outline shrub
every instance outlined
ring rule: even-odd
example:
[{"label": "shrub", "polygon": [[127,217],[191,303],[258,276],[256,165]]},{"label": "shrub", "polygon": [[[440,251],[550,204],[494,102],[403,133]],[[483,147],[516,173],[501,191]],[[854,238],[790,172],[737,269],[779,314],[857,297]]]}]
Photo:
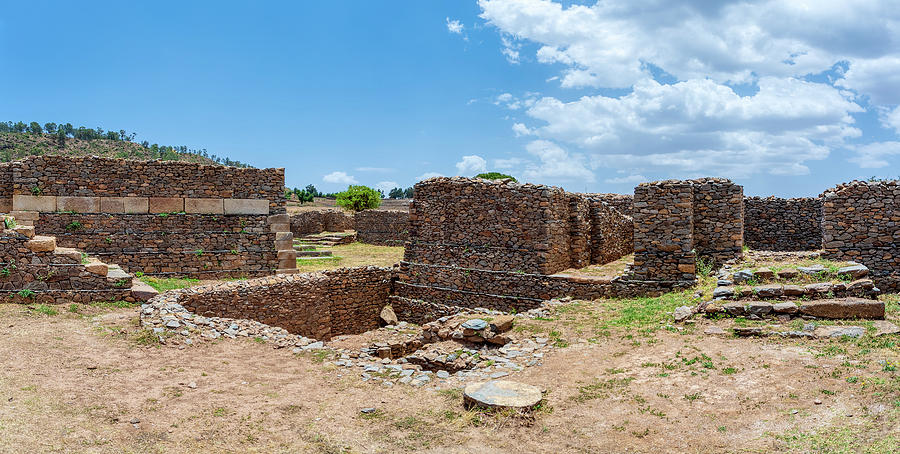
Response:
[{"label": "shrub", "polygon": [[489,172],[485,173],[482,173],[475,176],[475,178],[478,178],[492,180],[506,179],[510,179],[515,182],[519,182],[516,178],[509,175],[504,174],[496,172]]},{"label": "shrub", "polygon": [[380,193],[374,189],[360,185],[350,185],[347,190],[337,194],[336,201],[337,205],[350,210],[357,212],[367,209],[373,209],[380,206],[382,197]]}]

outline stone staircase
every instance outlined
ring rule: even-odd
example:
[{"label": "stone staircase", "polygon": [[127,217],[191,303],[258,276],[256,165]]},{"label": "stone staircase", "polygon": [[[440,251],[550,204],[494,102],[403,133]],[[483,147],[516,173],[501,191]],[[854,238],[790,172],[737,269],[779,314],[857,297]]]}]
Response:
[{"label": "stone staircase", "polygon": [[326,232],[324,233],[306,235],[296,240],[295,241],[294,248],[323,247],[332,247],[338,245],[351,243],[356,241],[356,232]]},{"label": "stone staircase", "polygon": [[275,244],[275,248],[277,252],[278,265],[276,271],[277,274],[294,274],[298,273],[297,264],[297,254],[294,248],[294,240],[293,235],[290,229],[290,218],[288,214],[269,215],[268,220],[270,227],[270,231],[276,233]]},{"label": "stone staircase", "polygon": [[877,319],[883,318],[885,313],[884,303],[876,299],[880,291],[868,277],[869,269],[858,263],[849,264],[836,270],[820,265],[786,268],[775,271],[769,268],[744,269],[733,272],[725,268],[718,276],[717,286],[713,292],[713,301],[698,309],[709,315],[719,314],[734,317],[746,317],[752,319],[772,317],[789,321],[792,317],[836,319],[854,318]]}]

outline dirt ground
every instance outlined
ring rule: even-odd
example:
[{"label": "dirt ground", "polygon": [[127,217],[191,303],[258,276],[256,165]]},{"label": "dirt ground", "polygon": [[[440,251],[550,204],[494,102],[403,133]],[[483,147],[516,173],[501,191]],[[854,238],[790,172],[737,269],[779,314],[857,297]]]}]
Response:
[{"label": "dirt ground", "polygon": [[[726,327],[733,321],[704,319],[680,329],[665,322],[666,301],[657,299],[623,304],[580,302],[560,307],[552,318],[518,323],[516,330],[547,334],[559,347],[545,357],[542,365],[511,374],[510,378],[546,389],[546,403],[531,415],[464,411],[460,390],[439,385],[421,388],[364,383],[357,374],[335,366],[325,354],[294,354],[254,340],[226,340],[182,349],[150,343],[136,324],[138,309],[88,306],[58,307],[59,314],[47,315],[19,305],[0,305],[0,452],[520,452],[896,452],[900,447],[900,340],[897,336],[851,340],[792,340],[721,337],[702,334],[710,323]],[[898,323],[898,297],[890,296],[890,319]],[[359,412],[373,406],[375,413]]]}]

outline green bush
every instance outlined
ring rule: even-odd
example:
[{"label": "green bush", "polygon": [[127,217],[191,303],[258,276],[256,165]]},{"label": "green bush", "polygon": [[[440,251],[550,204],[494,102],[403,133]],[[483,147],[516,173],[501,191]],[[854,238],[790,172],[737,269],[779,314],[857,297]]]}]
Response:
[{"label": "green bush", "polygon": [[337,205],[350,210],[357,212],[367,209],[373,209],[378,207],[381,203],[382,197],[380,193],[374,189],[360,185],[350,185],[347,190],[337,194],[336,201]]},{"label": "green bush", "polygon": [[515,177],[497,172],[489,172],[487,173],[482,173],[475,176],[475,178],[478,178],[492,180],[506,179],[510,179],[515,182],[519,182]]}]

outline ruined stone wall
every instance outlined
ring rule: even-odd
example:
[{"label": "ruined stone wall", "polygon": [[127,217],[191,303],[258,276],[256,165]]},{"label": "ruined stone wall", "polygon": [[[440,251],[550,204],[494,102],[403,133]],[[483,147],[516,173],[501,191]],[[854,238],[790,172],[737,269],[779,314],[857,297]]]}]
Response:
[{"label": "ruined stone wall", "polygon": [[109,214],[42,213],[34,223],[36,232],[56,236],[59,246],[78,248],[109,263],[116,263],[129,272],[140,271],[149,275],[177,274],[205,278],[235,276],[254,276],[272,273],[278,262],[277,252],[274,247],[276,233],[272,233],[266,215],[226,216],[222,215],[178,214],[155,215],[147,214],[120,215]]},{"label": "ruined stone wall", "polygon": [[[13,206],[15,210],[32,211],[69,211],[65,204],[70,202],[74,211],[125,213],[141,211],[129,211],[124,205],[126,197],[131,203],[150,204],[147,208],[133,206],[143,212],[179,211],[226,214],[276,214],[285,212],[284,185],[284,169],[258,169],[217,166],[171,161],[143,161],[90,157],[39,156],[11,162],[13,205],[19,199],[20,207]],[[154,211],[153,201],[148,199],[159,199],[156,204],[166,204],[165,209]],[[254,202],[263,200],[268,201],[260,207]],[[111,211],[103,209],[104,201]],[[42,195],[43,199],[33,199]]]},{"label": "ruined stone wall", "polygon": [[706,178],[690,181],[693,187],[693,224],[692,241],[697,255],[710,260],[719,266],[726,261],[741,256],[743,245],[743,188],[727,179],[715,178]]},{"label": "ruined stone wall", "polygon": [[90,269],[85,266],[84,259],[79,251],[57,249],[51,244],[49,248],[36,248],[29,238],[12,230],[1,230],[0,235],[0,302],[57,304],[66,303],[86,303],[96,301],[119,301],[131,298],[131,276],[107,277],[105,265],[101,267],[103,272],[99,274],[94,267]]},{"label": "ruined stone wall", "polygon": [[391,268],[359,267],[292,275],[282,275],[196,287],[168,292],[155,298],[166,298],[199,315],[210,317],[248,318],[270,325],[281,327],[292,333],[323,340],[344,334],[358,334],[378,327],[378,319],[381,309],[387,304],[391,291]]},{"label": "ruined stone wall", "polygon": [[0,213],[9,213],[12,209],[12,197],[13,193],[12,188],[12,164],[7,162],[8,163],[0,163]]},{"label": "ruined stone wall", "polygon": [[869,182],[855,181],[837,186],[823,193],[823,235],[824,257],[833,260],[857,261],[868,267],[875,283],[882,291],[891,292],[900,291],[900,182],[895,180],[886,182]]},{"label": "ruined stone wall", "polygon": [[593,199],[597,199],[602,201],[622,214],[630,217],[632,215],[633,205],[633,194],[594,193],[593,193],[588,195]]},{"label": "ruined stone wall", "polygon": [[633,217],[634,221],[634,260],[630,278],[641,281],[695,281],[695,255],[693,251],[693,205],[694,201],[693,186],[689,181],[667,180],[650,183],[643,183],[635,188]]},{"label": "ruined stone wall", "polygon": [[316,210],[312,211],[306,211],[290,215],[291,232],[297,237],[305,235],[322,233],[323,232],[339,232],[353,229],[354,218],[341,210]]},{"label": "ruined stone wall", "polygon": [[450,265],[469,268],[531,272],[543,274],[550,274],[567,268],[571,262],[568,246],[569,218],[568,197],[562,189],[538,185],[444,177],[427,180],[416,185],[416,197],[410,205],[409,225],[410,241],[406,249],[406,261],[420,263]]},{"label": "ruined stone wall", "polygon": [[744,243],[753,250],[788,251],[817,250],[822,248],[822,219],[823,215],[821,198],[796,198],[786,199],[774,197],[745,197],[744,202]]},{"label": "ruined stone wall", "polygon": [[408,238],[409,222],[409,213],[402,211],[365,210],[354,214],[353,221],[358,241],[369,244],[388,246],[402,246]]},{"label": "ruined stone wall", "polygon": [[624,215],[615,208],[608,205],[606,194],[581,194],[590,203],[590,234],[591,256],[590,263],[595,264],[605,264],[616,260],[633,252],[634,246],[634,220],[629,216]]}]

